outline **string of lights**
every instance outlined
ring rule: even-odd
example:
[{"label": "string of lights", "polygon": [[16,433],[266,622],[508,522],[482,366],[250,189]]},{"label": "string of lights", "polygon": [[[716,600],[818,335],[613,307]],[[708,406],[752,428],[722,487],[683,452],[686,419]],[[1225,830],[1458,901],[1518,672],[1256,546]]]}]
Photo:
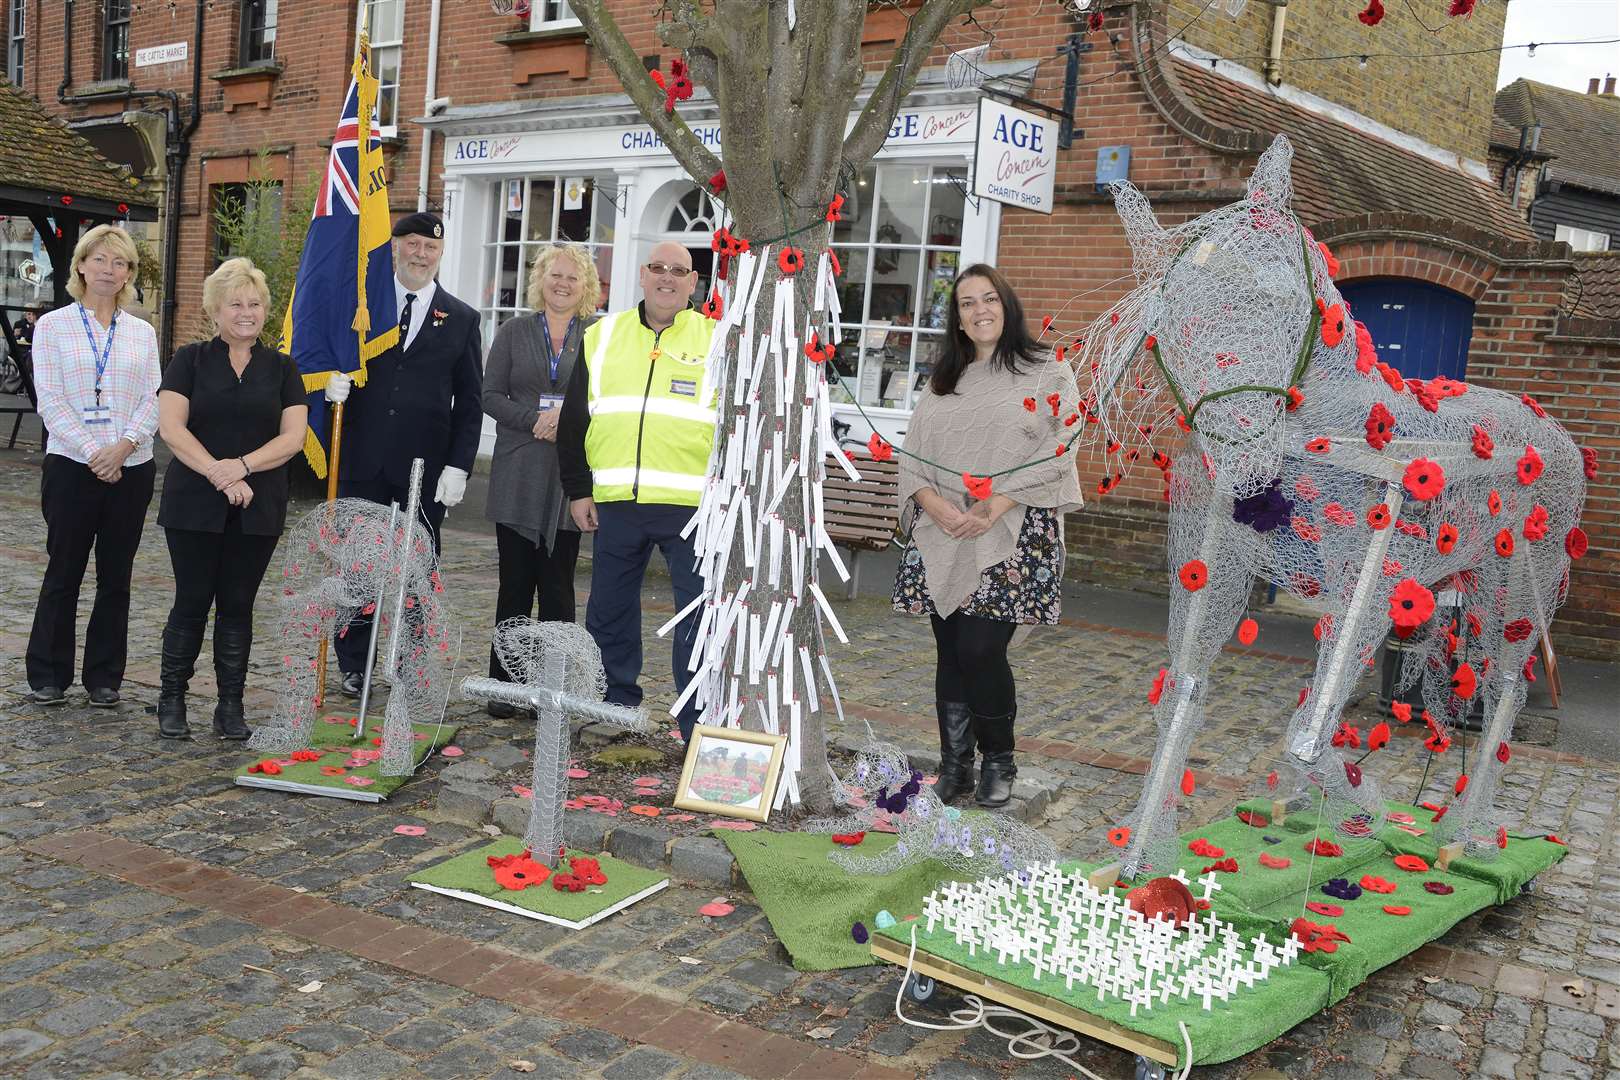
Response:
[{"label": "string of lights", "polygon": [[[1417,60],[1495,54],[1521,49],[1533,51],[1540,47],[1598,45],[1612,45],[1620,42],[1620,38],[1587,39],[1508,44],[1491,47],[1416,53],[1388,52],[1347,53],[1298,56],[1285,54],[1282,59],[1290,65],[1302,62],[1321,62],[1351,60],[1363,62],[1380,59]],[[1225,56],[1211,59],[1231,62],[1248,61],[1265,61],[1270,58],[1263,54],[1247,56]],[[1172,52],[1184,47],[1178,43],[1171,46]]]}]

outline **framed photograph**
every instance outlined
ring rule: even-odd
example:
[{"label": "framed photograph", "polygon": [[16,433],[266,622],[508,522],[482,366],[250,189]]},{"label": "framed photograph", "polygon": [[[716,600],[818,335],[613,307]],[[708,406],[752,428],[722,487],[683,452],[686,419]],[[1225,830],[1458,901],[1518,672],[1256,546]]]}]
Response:
[{"label": "framed photograph", "polygon": [[701,725],[695,726],[673,802],[676,808],[764,822],[768,819],[779,778],[787,736]]}]

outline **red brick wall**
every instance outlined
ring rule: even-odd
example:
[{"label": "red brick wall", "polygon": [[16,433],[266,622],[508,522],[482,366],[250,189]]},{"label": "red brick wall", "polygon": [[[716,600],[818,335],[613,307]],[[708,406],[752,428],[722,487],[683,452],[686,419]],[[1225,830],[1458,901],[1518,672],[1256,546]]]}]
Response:
[{"label": "red brick wall", "polygon": [[[1478,315],[1468,373],[1477,381],[1536,393],[1583,444],[1598,449],[1605,471],[1589,495],[1587,516],[1593,551],[1579,566],[1556,632],[1563,651],[1620,656],[1620,501],[1612,478],[1620,475],[1620,358],[1613,328],[1572,328],[1556,316],[1568,258],[1542,250],[1525,266],[1522,255],[1494,249],[1489,238],[1442,247],[1413,238],[1446,236],[1453,228],[1389,221],[1340,225],[1338,233],[1312,222],[1323,236],[1366,236],[1335,245],[1346,277],[1403,276],[1440,284],[1476,299]],[[1132,146],[1131,178],[1152,200],[1162,222],[1175,223],[1239,196],[1258,147],[1243,133],[1214,128],[1177,101],[1173,81],[1154,75],[1145,89],[1136,69],[1129,15],[1114,8],[1081,65],[1080,137],[1058,163],[1058,210],[1050,216],[1004,211],[997,260],[1019,289],[1033,320],[1051,314],[1057,331],[1073,334],[1128,289],[1131,257],[1109,200],[1094,191],[1096,151],[1104,145]],[[355,1],[282,0],[277,50],[283,68],[273,86],[270,108],[226,111],[220,85],[205,76],[236,66],[238,4],[216,0],[209,11],[203,58],[203,116],[183,188],[178,326],[189,326],[208,267],[207,183],[239,178],[254,154],[268,146],[279,153],[273,168],[295,184],[321,168],[352,58]],[[571,72],[526,76],[535,51],[575,49],[578,40],[496,39],[522,29],[517,19],[495,16],[482,0],[443,4],[437,91],[457,105],[620,92],[606,64],[588,52]],[[1144,463],[1106,499],[1094,494],[1104,464],[1092,453],[1076,460],[1092,505],[1069,520],[1070,571],[1081,577],[1164,591],[1164,510],[1157,471]],[[1063,65],[1052,52],[1077,25],[1057,4],[1010,0],[972,26],[949,27],[931,61],[994,36],[987,61],[1041,61],[1032,95],[1053,105],[1060,101]],[[396,212],[414,208],[423,131],[408,121],[423,112],[430,2],[407,0],[405,50],[400,89],[400,138],[388,151],[391,200]],[[33,5],[25,87],[53,110],[75,119],[120,111],[123,105],[60,108],[54,91],[62,76],[61,7]],[[132,22],[132,49],[190,38],[194,6],[179,0],[172,16],[164,4],[145,3]],[[658,5],[639,0],[614,0],[614,12],[637,54],[672,56],[654,34]],[[97,71],[98,7],[86,1],[75,8],[75,84],[89,83]],[[140,88],[170,88],[190,97],[190,65],[131,70],[132,81]],[[868,23],[870,65],[884,62],[901,24],[886,10]],[[437,204],[441,191],[435,164],[428,199]]]}]

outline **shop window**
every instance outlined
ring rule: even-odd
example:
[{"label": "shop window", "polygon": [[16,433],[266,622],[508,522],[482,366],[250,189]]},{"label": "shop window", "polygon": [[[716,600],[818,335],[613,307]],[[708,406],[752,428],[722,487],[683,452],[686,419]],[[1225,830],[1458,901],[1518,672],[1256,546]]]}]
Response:
[{"label": "shop window", "polygon": [[507,178],[496,182],[485,240],[480,307],[490,334],[509,318],[530,312],[526,302],[528,274],[541,249],[555,243],[578,243],[590,252],[602,285],[601,303],[605,305],[609,296],[618,190],[613,178],[545,176]]},{"label": "shop window", "polygon": [[103,0],[103,26],[101,68],[101,79],[109,81],[126,80],[129,73],[129,35],[131,8],[130,0]]},{"label": "shop window", "polygon": [[16,86],[22,86],[24,62],[26,47],[26,14],[27,4],[22,0],[12,0],[9,9],[6,77]]},{"label": "shop window", "polygon": [[844,269],[838,286],[844,333],[834,363],[845,385],[833,389],[833,401],[846,403],[858,399],[862,406],[909,410],[928,378],[941,343],[951,287],[961,262],[966,172],[961,166],[887,162],[866,167],[846,194],[842,220],[834,226],[833,247]]},{"label": "shop window", "polygon": [[269,63],[274,60],[277,19],[278,0],[243,0],[241,8],[239,53],[239,66],[247,66]]},{"label": "shop window", "polygon": [[360,7],[361,27],[369,31],[371,50],[371,69],[378,81],[378,93],[375,114],[375,121],[382,137],[392,137],[397,133],[399,84],[403,42],[405,0],[363,0]]},{"label": "shop window", "polygon": [[26,307],[41,305],[50,306],[54,296],[53,273],[49,250],[37,233],[31,220],[24,216],[0,215],[0,308],[14,323]]},{"label": "shop window", "polygon": [[559,28],[580,25],[579,21],[572,11],[567,0],[534,0],[530,9],[530,29],[534,30]]}]

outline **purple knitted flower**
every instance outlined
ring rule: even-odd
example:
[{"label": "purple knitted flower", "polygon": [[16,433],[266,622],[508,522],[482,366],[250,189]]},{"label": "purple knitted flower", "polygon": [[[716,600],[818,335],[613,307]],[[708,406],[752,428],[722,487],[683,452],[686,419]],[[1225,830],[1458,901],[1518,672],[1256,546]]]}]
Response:
[{"label": "purple knitted flower", "polygon": [[1328,881],[1320,887],[1325,894],[1347,901],[1352,901],[1360,897],[1363,891],[1360,885],[1352,883],[1342,878],[1335,878]]}]

